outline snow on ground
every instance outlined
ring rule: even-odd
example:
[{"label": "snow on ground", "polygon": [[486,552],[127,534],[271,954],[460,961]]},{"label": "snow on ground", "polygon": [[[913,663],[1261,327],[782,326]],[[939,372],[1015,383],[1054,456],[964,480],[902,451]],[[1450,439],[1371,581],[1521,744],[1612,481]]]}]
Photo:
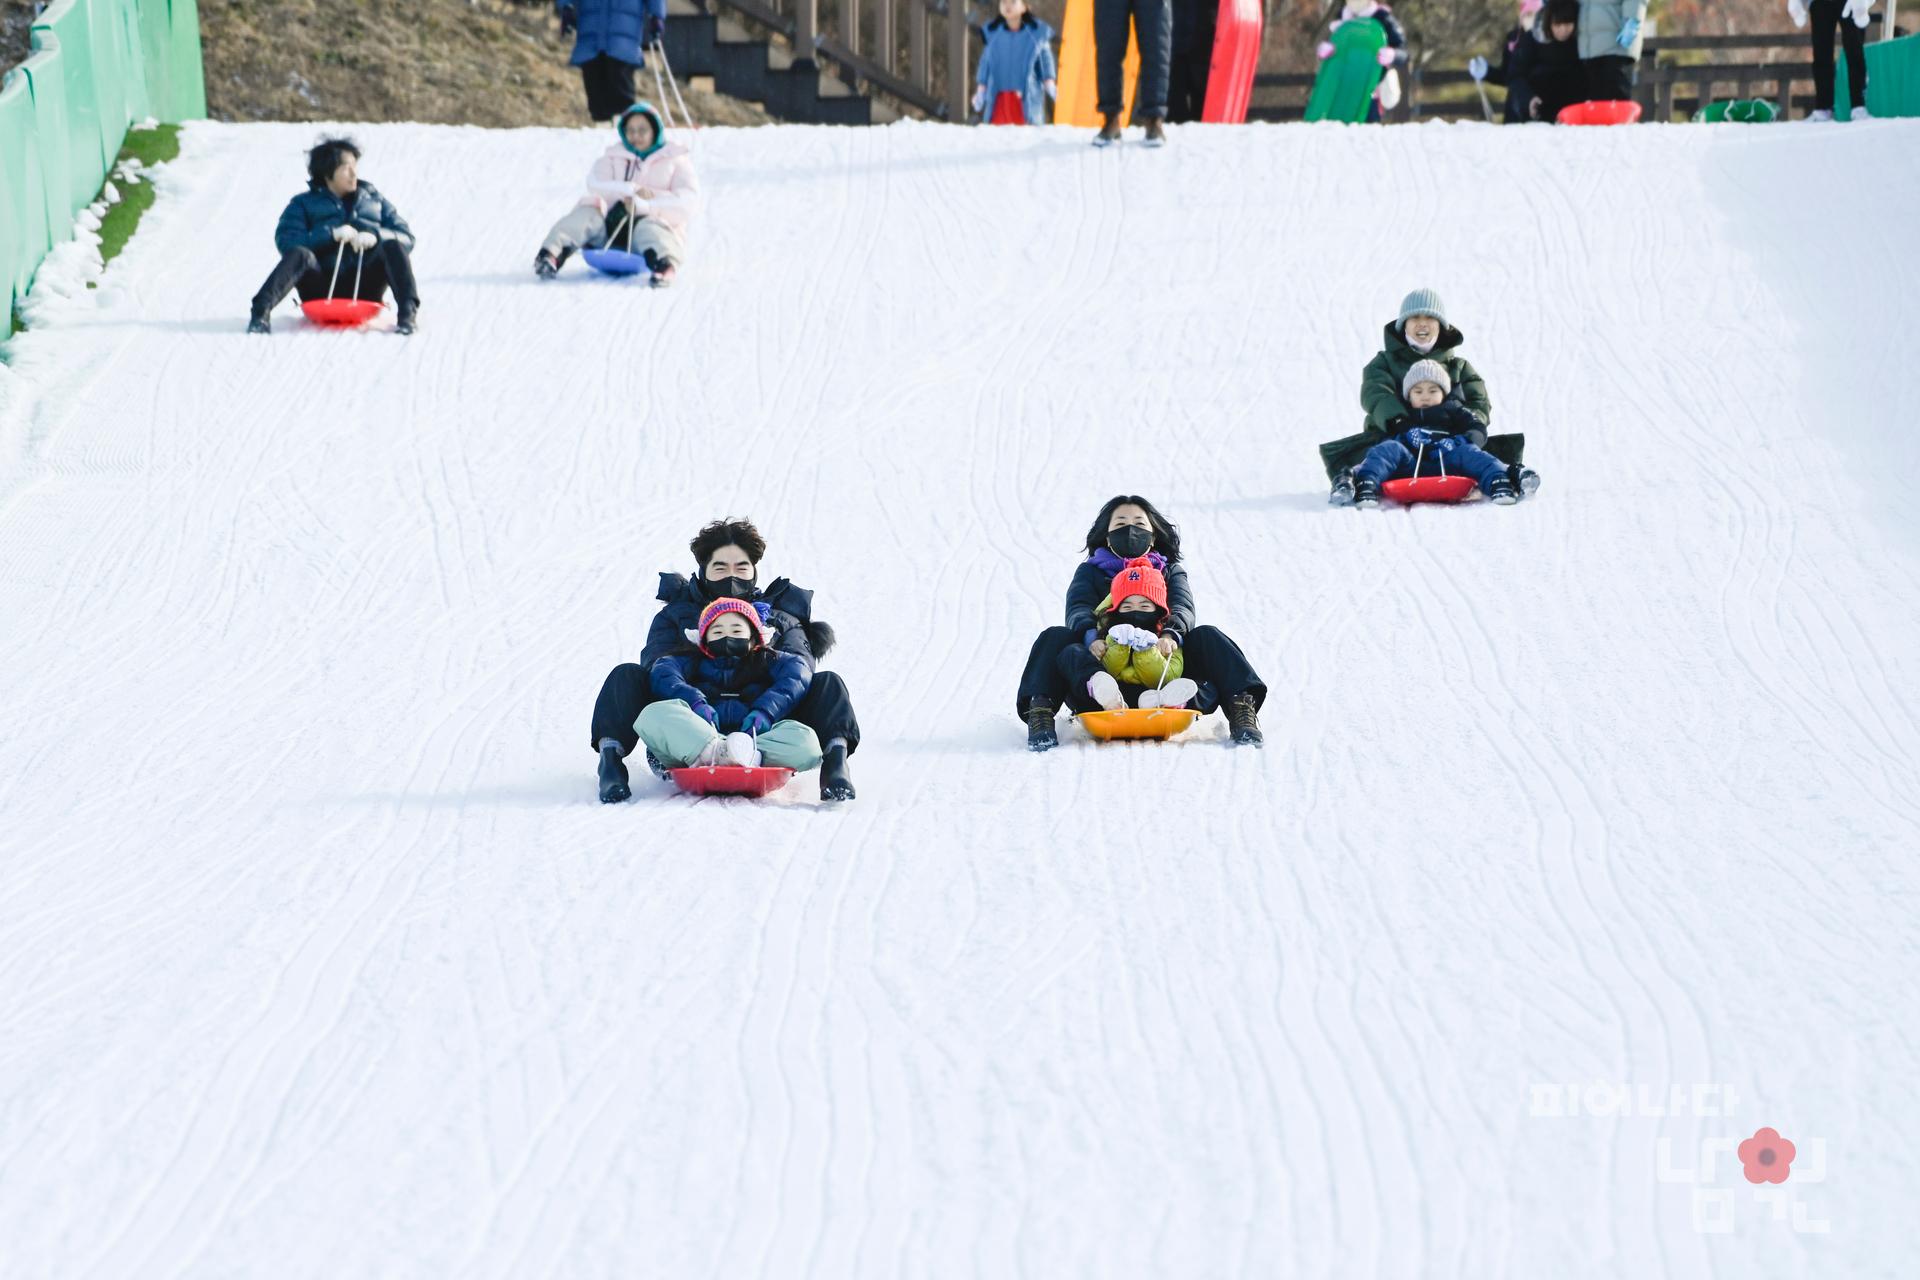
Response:
[{"label": "snow on ground", "polygon": [[[425,303],[419,336],[240,333],[311,127],[194,125],[139,236],[93,294],[15,342],[0,394],[0,1273],[9,1277],[779,1275],[1874,1276],[1905,1270],[1920,1163],[1914,1111],[1920,528],[1908,502],[1913,260],[1874,237],[1920,204],[1919,125],[1817,129],[1188,128],[1167,151],[1092,152],[1081,133],[932,128],[710,130],[697,143],[713,205],[681,287],[659,295],[580,274],[538,285],[530,257],[602,143],[586,133],[363,126],[364,172],[412,218]],[[767,567],[815,588],[866,727],[854,805],[822,812],[809,778],[771,802],[595,801],[587,712],[605,669],[638,653],[658,569],[684,569],[691,530],[717,513],[752,514],[775,541]],[[1202,612],[1242,640],[1271,685],[1265,752],[1228,750],[1216,721],[1176,746],[1024,750],[1012,688],[1034,630],[1058,616],[1077,541],[1102,498],[1143,490],[1183,524]],[[1357,428],[1356,379],[1403,291],[1437,286],[1547,487],[1520,507],[1330,512],[1313,444]],[[1800,1147],[1789,1183],[1750,1188],[1730,1148],[1766,1124]]]}]

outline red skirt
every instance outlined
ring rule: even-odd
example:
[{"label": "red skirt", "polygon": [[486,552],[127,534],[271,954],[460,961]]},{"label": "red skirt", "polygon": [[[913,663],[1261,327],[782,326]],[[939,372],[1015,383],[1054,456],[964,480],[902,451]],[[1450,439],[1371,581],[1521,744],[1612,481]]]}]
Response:
[{"label": "red skirt", "polygon": [[1025,115],[1023,95],[1012,91],[1005,91],[998,94],[994,100],[990,123],[994,125],[1023,125],[1027,123]]}]

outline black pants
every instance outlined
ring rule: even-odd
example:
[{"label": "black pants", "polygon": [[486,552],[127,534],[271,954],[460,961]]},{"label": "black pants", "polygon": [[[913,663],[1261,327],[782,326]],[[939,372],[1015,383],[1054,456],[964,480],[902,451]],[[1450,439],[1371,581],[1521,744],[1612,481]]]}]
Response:
[{"label": "black pants", "polygon": [[634,66],[605,54],[600,54],[580,66],[590,117],[597,122],[610,121],[635,103]]},{"label": "black pants", "polygon": [[1631,99],[1635,59],[1622,55],[1607,55],[1584,60],[1589,100],[1617,101]]},{"label": "black pants", "polygon": [[1841,0],[1811,0],[1809,8],[1814,66],[1816,109],[1833,109],[1835,89],[1834,35],[1837,24],[1847,59],[1850,102],[1852,108],[1864,108],[1867,79],[1863,29],[1843,16]]},{"label": "black pants", "polygon": [[1133,111],[1133,119],[1166,118],[1168,105],[1172,16],[1169,0],[1095,0],[1095,29],[1099,112],[1108,117],[1118,116],[1124,101],[1124,63],[1128,47],[1130,23],[1139,46],[1141,61]]},{"label": "black pants", "polygon": [[[634,724],[641,711],[654,700],[646,670],[634,662],[617,665],[606,677],[593,709],[591,743],[596,754],[603,739],[612,738],[620,742],[623,756],[631,753],[638,742]],[[815,671],[808,690],[787,717],[812,727],[823,746],[836,738],[845,738],[850,755],[859,747],[860,731],[845,682],[833,671]]]},{"label": "black pants", "polygon": [[[330,288],[334,297],[380,301],[391,286],[397,308],[403,312],[418,307],[419,298],[408,252],[398,240],[384,240],[365,255],[332,247],[323,255],[302,246],[286,253],[251,302],[255,315],[265,315],[296,289],[303,301],[327,298]],[[334,271],[336,253],[339,257],[337,280]]]},{"label": "black pants", "polygon": [[1168,123],[1202,122],[1216,34],[1216,0],[1171,0],[1171,30]]},{"label": "black pants", "polygon": [[[1086,646],[1083,636],[1062,626],[1044,630],[1032,647],[1019,689],[1017,714],[1024,718],[1027,708],[1037,701],[1057,709],[1062,703],[1076,713],[1100,709],[1087,692],[1085,683],[1103,667]],[[1192,707],[1210,714],[1227,698],[1246,691],[1254,694],[1257,705],[1263,705],[1268,691],[1237,644],[1217,627],[1198,626],[1183,639],[1182,648],[1185,675],[1200,685]],[[1135,692],[1122,685],[1123,692]]]}]

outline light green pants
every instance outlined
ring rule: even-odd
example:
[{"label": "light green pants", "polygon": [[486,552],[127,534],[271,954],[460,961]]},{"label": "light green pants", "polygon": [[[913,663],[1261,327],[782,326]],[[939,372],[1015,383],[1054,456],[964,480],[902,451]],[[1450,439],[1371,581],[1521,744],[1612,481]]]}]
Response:
[{"label": "light green pants", "polygon": [[[639,738],[661,763],[670,767],[683,767],[692,764],[709,744],[722,735],[684,702],[672,699],[652,703],[641,712],[634,725]],[[755,739],[765,765],[805,772],[819,766],[824,755],[813,729],[794,720],[780,720]]]}]

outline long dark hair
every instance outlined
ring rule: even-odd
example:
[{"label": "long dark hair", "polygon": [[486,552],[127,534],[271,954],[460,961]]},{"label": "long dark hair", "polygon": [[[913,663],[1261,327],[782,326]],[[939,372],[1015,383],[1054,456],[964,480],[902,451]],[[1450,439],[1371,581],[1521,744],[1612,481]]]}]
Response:
[{"label": "long dark hair", "polygon": [[1104,504],[1087,534],[1085,550],[1090,555],[1106,546],[1110,520],[1117,507],[1130,504],[1140,507],[1147,515],[1154,539],[1153,549],[1163,555],[1169,563],[1179,560],[1181,552],[1179,530],[1149,500],[1137,495],[1116,495]]}]

